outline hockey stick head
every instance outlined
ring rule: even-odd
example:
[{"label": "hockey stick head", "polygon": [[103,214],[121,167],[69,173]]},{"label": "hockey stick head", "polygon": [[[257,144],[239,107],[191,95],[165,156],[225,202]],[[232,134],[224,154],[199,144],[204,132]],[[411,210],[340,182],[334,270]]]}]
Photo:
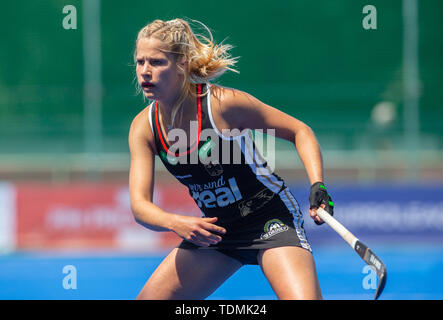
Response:
[{"label": "hockey stick head", "polygon": [[385,286],[387,278],[387,273],[386,268],[383,263],[382,268],[382,269],[379,275],[379,280],[377,288],[375,294],[374,300],[377,300],[380,295],[382,292]]},{"label": "hockey stick head", "polygon": [[358,240],[357,239],[354,249],[366,263],[374,269],[379,279],[377,288],[376,290],[374,299],[377,300],[383,291],[386,283],[387,277],[387,271],[386,267],[382,261],[382,260],[377,257],[367,246]]}]

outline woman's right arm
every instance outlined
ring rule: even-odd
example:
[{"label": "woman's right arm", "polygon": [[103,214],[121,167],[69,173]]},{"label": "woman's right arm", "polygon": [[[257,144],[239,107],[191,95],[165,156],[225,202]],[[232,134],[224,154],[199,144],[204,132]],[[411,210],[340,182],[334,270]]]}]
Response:
[{"label": "woman's right arm", "polygon": [[154,175],[155,161],[155,151],[154,138],[148,120],[147,122],[149,109],[147,108],[138,115],[134,119],[131,125],[129,136],[129,144],[131,159],[129,178],[130,199],[131,207],[136,222],[151,230],[158,231],[172,231],[182,238],[200,246],[208,246],[216,243],[221,240],[221,236],[211,233],[214,232],[223,234],[227,231],[223,228],[214,224],[218,218],[201,218],[184,216],[166,212],[152,202],[153,198]]},{"label": "woman's right arm", "polygon": [[170,231],[172,228],[173,215],[164,211],[159,207],[153,204],[153,189],[154,181],[155,153],[153,150],[153,136],[150,130],[148,119],[149,113],[149,108],[147,108],[134,118],[130,128],[129,137],[129,146],[131,158],[129,178],[130,201],[131,207],[135,220],[140,224],[152,230],[159,231]]}]

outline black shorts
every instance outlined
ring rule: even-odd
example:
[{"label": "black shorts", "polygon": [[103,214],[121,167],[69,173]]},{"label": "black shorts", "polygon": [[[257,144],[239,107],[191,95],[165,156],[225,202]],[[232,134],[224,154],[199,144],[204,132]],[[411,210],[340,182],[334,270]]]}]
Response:
[{"label": "black shorts", "polygon": [[223,240],[215,245],[207,247],[201,247],[185,240],[180,243],[178,247],[184,249],[194,249],[203,250],[214,249],[235,259],[244,264],[258,265],[257,255],[260,249],[266,249],[285,246],[294,246],[301,247],[312,252],[303,227],[304,221],[297,201],[288,188],[281,192],[268,204],[261,210],[249,214],[239,222],[233,224],[219,224],[227,230],[226,235],[221,235]]}]

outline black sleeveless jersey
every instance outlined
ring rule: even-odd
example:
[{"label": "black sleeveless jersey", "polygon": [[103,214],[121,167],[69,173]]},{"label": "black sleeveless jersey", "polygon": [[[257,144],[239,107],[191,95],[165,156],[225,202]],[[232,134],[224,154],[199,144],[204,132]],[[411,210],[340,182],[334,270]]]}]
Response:
[{"label": "black sleeveless jersey", "polygon": [[[154,101],[150,106],[149,119],[155,140],[155,144],[160,158],[167,170],[189,189],[189,193],[206,217],[218,217],[217,225],[237,225],[239,221],[247,219],[251,213],[263,210],[271,204],[274,197],[286,188],[285,182],[273,172],[255,147],[251,130],[247,129],[234,136],[223,135],[215,126],[211,111],[210,88],[203,84],[197,84],[197,94],[198,94],[196,107],[198,115],[198,121],[193,122],[198,128],[197,137],[186,138],[186,144],[181,141],[180,145],[192,146],[182,150],[173,144],[169,145],[160,128],[158,103]],[[168,134],[180,137],[179,130],[175,134],[173,129]]]}]

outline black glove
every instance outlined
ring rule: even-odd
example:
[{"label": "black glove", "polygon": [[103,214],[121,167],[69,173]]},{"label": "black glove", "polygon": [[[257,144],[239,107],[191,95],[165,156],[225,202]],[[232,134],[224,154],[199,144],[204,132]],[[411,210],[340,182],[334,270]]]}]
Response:
[{"label": "black glove", "polygon": [[[325,206],[324,210],[328,212],[332,217],[333,215],[334,204],[332,201],[331,197],[328,193],[323,183],[321,182],[316,182],[311,186],[309,199],[310,205],[310,209],[320,207],[321,204],[324,204]],[[325,222],[317,222],[315,219],[314,221],[317,225],[321,225]]]}]

